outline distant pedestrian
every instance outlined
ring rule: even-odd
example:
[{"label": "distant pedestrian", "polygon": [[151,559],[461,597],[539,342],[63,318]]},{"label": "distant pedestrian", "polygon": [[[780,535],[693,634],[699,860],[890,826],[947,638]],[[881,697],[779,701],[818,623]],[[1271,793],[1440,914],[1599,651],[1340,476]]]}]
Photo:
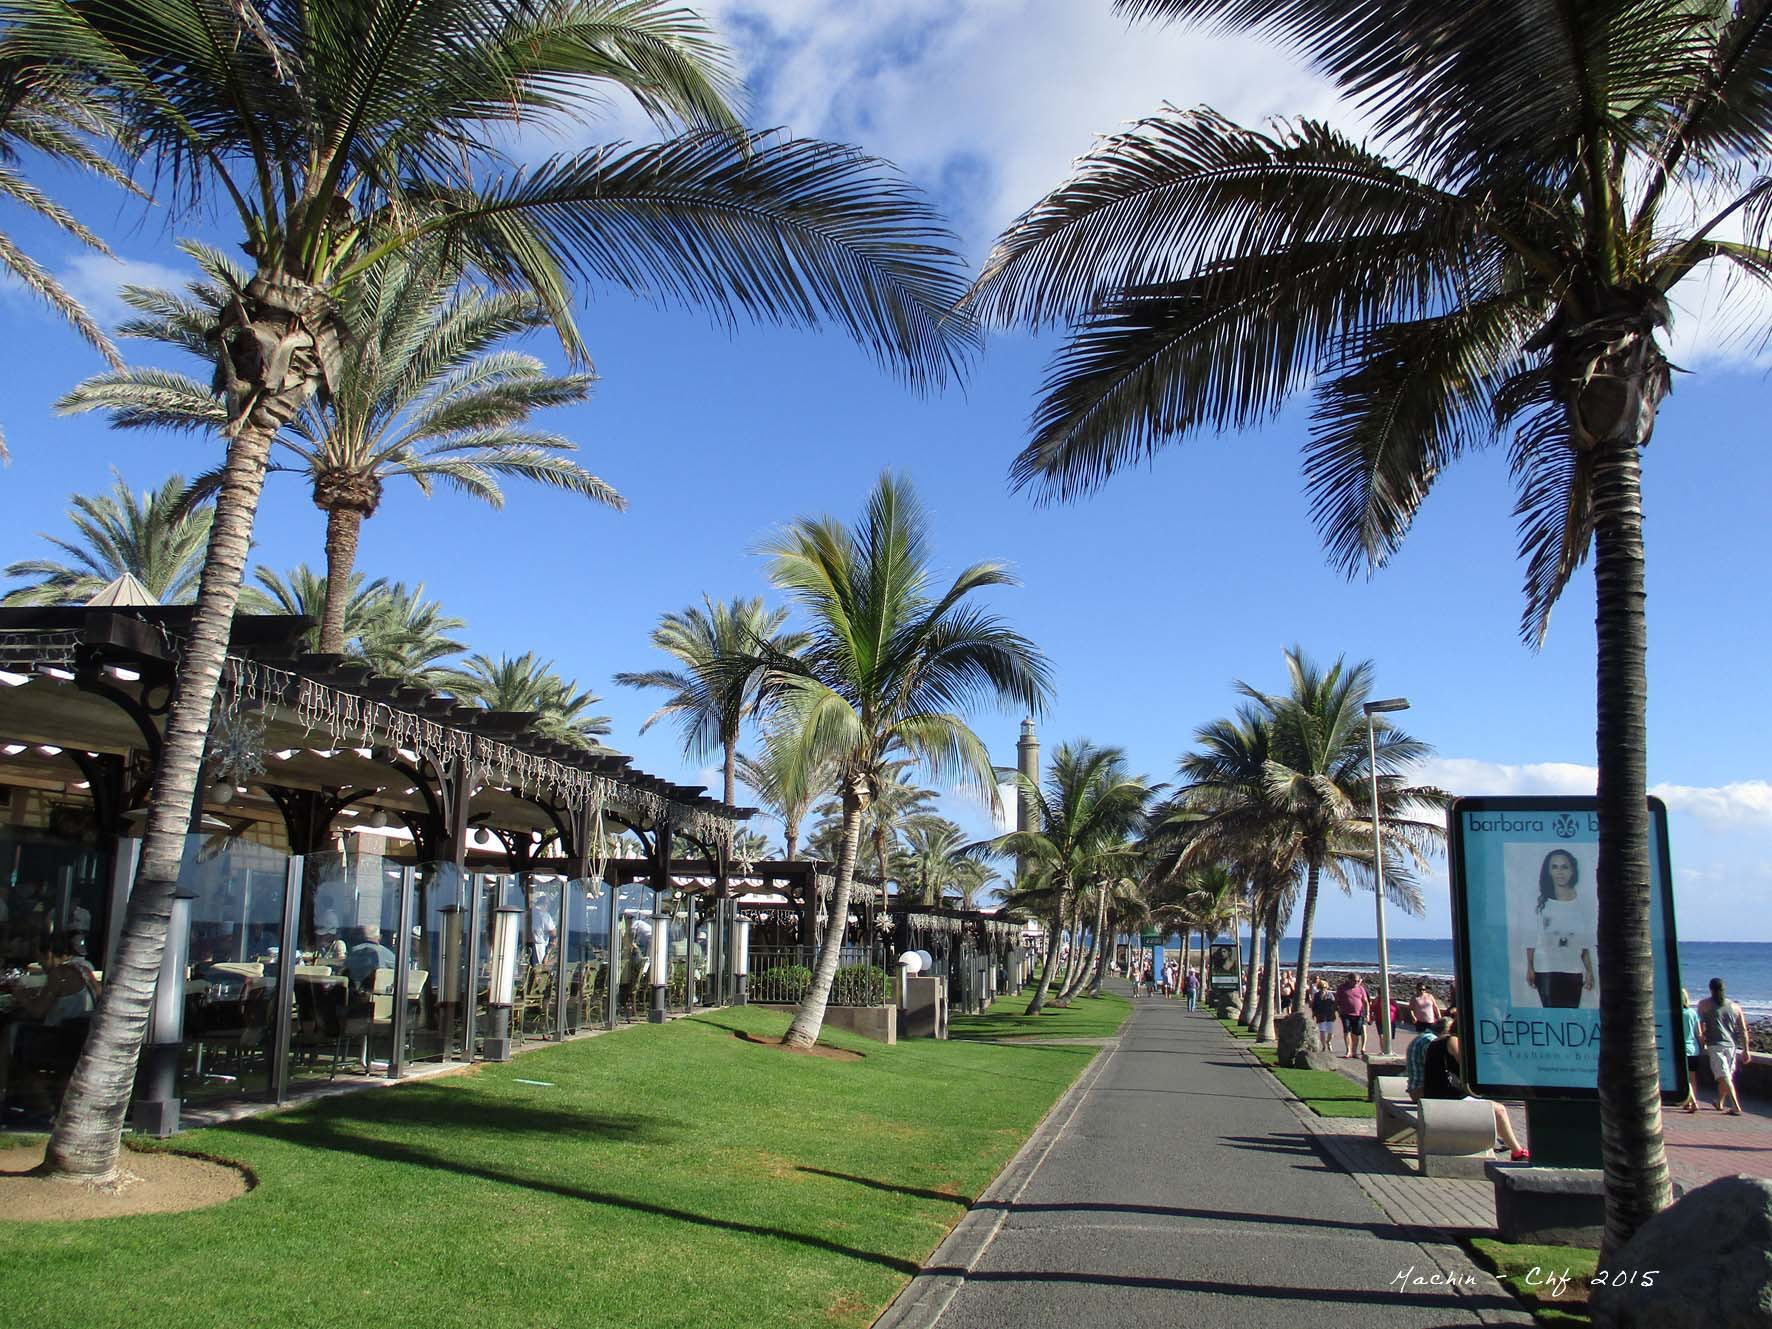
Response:
[{"label": "distant pedestrian", "polygon": [[1441,1014],[1437,1000],[1424,982],[1418,983],[1415,994],[1409,1004],[1409,1018],[1414,1024],[1418,1032],[1426,1031],[1438,1022]]},{"label": "distant pedestrian", "polygon": [[1370,1004],[1369,995],[1360,978],[1350,973],[1336,991],[1335,998],[1344,1037],[1344,1057],[1349,1059],[1365,1055],[1365,1026]]},{"label": "distant pedestrian", "polygon": [[1147,995],[1154,997],[1156,995],[1157,973],[1155,966],[1147,961],[1144,971],[1144,979]]},{"label": "distant pedestrian", "polygon": [[1742,1115],[1742,1110],[1733,1078],[1738,1058],[1744,1064],[1751,1063],[1752,1058],[1745,1016],[1740,1005],[1727,998],[1722,978],[1712,978],[1709,984],[1711,996],[1700,1002],[1697,1009],[1701,1038],[1712,1073],[1717,1083],[1717,1109],[1732,1115]]},{"label": "distant pedestrian", "polygon": [[1682,1043],[1688,1069],[1688,1093],[1681,1109],[1687,1113],[1696,1113],[1698,1109],[1695,1091],[1699,1069],[1704,1059],[1700,1042],[1700,1024],[1696,1010],[1692,1006],[1688,991],[1682,987],[1680,994],[1680,1012],[1682,1024]]},{"label": "distant pedestrian", "polygon": [[1337,1016],[1337,1003],[1334,993],[1330,990],[1327,980],[1318,976],[1310,1000],[1311,1014],[1317,1025],[1321,1052],[1331,1052]]},{"label": "distant pedestrian", "polygon": [[1196,1010],[1199,993],[1199,977],[1195,969],[1189,968],[1183,977],[1183,992],[1186,1002],[1187,1008],[1190,1012]]}]

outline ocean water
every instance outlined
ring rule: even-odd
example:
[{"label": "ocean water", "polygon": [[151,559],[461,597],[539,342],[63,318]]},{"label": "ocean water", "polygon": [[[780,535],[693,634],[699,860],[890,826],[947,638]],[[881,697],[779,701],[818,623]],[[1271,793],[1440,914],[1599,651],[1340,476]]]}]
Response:
[{"label": "ocean water", "polygon": [[[1704,995],[1710,978],[1722,977],[1730,997],[1739,1002],[1750,1016],[1772,1016],[1772,943],[1681,941],[1679,949],[1681,981],[1695,1000]],[[1392,972],[1424,974],[1450,978],[1455,972],[1451,939],[1390,938],[1387,943]],[[1312,971],[1343,969],[1371,971],[1378,966],[1376,938],[1316,937],[1312,947]],[[1289,965],[1297,963],[1298,939],[1289,937],[1282,941],[1282,961]]]}]

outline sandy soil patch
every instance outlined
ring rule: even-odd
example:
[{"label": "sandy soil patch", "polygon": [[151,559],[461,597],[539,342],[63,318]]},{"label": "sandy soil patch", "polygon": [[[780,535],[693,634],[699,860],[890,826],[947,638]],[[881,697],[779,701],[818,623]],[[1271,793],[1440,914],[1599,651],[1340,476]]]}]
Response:
[{"label": "sandy soil patch", "polygon": [[42,1161],[45,1143],[0,1150],[0,1222],[71,1221],[142,1214],[179,1212],[219,1205],[246,1193],[254,1184],[249,1174],[239,1167],[219,1161],[163,1151],[126,1150],[123,1160],[124,1177],[117,1186],[104,1188],[25,1175]]},{"label": "sandy soil patch", "polygon": [[859,1061],[864,1059],[864,1054],[823,1045],[816,1045],[807,1049],[803,1049],[784,1046],[780,1037],[756,1036],[743,1031],[736,1031],[734,1036],[742,1041],[761,1046],[766,1046],[790,1053],[839,1061]]}]

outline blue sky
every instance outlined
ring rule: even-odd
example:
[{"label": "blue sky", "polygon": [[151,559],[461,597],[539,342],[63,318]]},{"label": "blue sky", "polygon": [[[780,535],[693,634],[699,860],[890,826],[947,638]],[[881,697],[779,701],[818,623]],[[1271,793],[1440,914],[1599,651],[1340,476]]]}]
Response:
[{"label": "blue sky", "polygon": [[[656,666],[646,636],[660,614],[699,599],[766,592],[756,542],[792,516],[828,512],[850,518],[883,466],[910,474],[931,509],[939,552],[950,569],[984,556],[1010,560],[1025,584],[993,603],[1051,656],[1060,692],[1040,731],[1046,744],[1081,736],[1126,747],[1135,768],[1168,780],[1195,727],[1235,705],[1233,679],[1278,687],[1285,646],[1376,661],[1380,690],[1413,700],[1405,725],[1440,753],[1423,775],[1461,793],[1592,792],[1594,641],[1590,576],[1579,575],[1557,611],[1549,644],[1536,655],[1518,642],[1521,576],[1502,456],[1467,459],[1443,478],[1400,556],[1374,579],[1348,582],[1325,565],[1299,481],[1302,409],[1255,433],[1189,442],[1073,507],[1037,508],[1004,484],[1052,343],[998,336],[962,391],[916,399],[842,339],[768,329],[713,330],[704,317],[650,310],[596,291],[582,321],[601,378],[591,402],[555,419],[631,506],[620,515],[539,490],[513,489],[505,512],[395,486],[364,533],[359,564],[373,575],[422,583],[461,618],[475,650],[540,653],[605,696],[616,745],[664,776],[711,783],[715,773],[683,759],[670,732],[636,733],[651,698],[613,687],[612,673]],[[1242,120],[1301,110],[1353,121],[1309,75],[1257,43],[1127,27],[1092,0],[772,0],[712,7],[748,77],[753,122],[853,142],[897,162],[939,200],[975,261],[1002,224],[1056,182],[1093,137],[1168,101],[1210,104]],[[1766,717],[1752,703],[1769,643],[1759,573],[1772,459],[1757,443],[1767,396],[1761,349],[1695,291],[1684,303],[1672,353],[1684,368],[1645,459],[1651,645],[1650,778],[1669,800],[1682,936],[1772,940],[1763,902],[1772,883],[1772,785],[1766,781]],[[17,291],[0,289],[15,369],[0,390],[0,417],[12,452],[0,562],[40,555],[70,493],[103,489],[114,465],[138,488],[214,463],[211,442],[110,433],[99,420],[54,418],[53,398],[100,363]],[[113,318],[118,280],[170,280],[179,270],[166,222],[82,185],[64,193],[113,243],[125,265],[77,253],[7,213],[4,224]],[[259,520],[257,559],[274,567],[321,560],[322,517],[293,477],[273,477]],[[1370,901],[1328,895],[1318,918],[1324,935],[1370,932]],[[1434,877],[1425,919],[1394,919],[1395,935],[1448,935],[1443,878]],[[1011,762],[1018,715],[981,715],[977,727],[1003,762]],[[950,813],[983,832],[985,812],[954,798]],[[618,110],[604,138],[634,134],[639,120]]]}]

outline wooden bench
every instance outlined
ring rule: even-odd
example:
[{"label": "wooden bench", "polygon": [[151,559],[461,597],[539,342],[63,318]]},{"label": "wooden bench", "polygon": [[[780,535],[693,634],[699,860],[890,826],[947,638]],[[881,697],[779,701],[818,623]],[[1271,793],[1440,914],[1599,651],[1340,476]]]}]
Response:
[{"label": "wooden bench", "polygon": [[1487,1100],[1413,1099],[1409,1094],[1405,1077],[1381,1076],[1374,1081],[1377,1135],[1386,1144],[1411,1131],[1415,1137],[1419,1172],[1425,1176],[1483,1178],[1485,1165],[1494,1160],[1495,1124],[1493,1104]]}]

